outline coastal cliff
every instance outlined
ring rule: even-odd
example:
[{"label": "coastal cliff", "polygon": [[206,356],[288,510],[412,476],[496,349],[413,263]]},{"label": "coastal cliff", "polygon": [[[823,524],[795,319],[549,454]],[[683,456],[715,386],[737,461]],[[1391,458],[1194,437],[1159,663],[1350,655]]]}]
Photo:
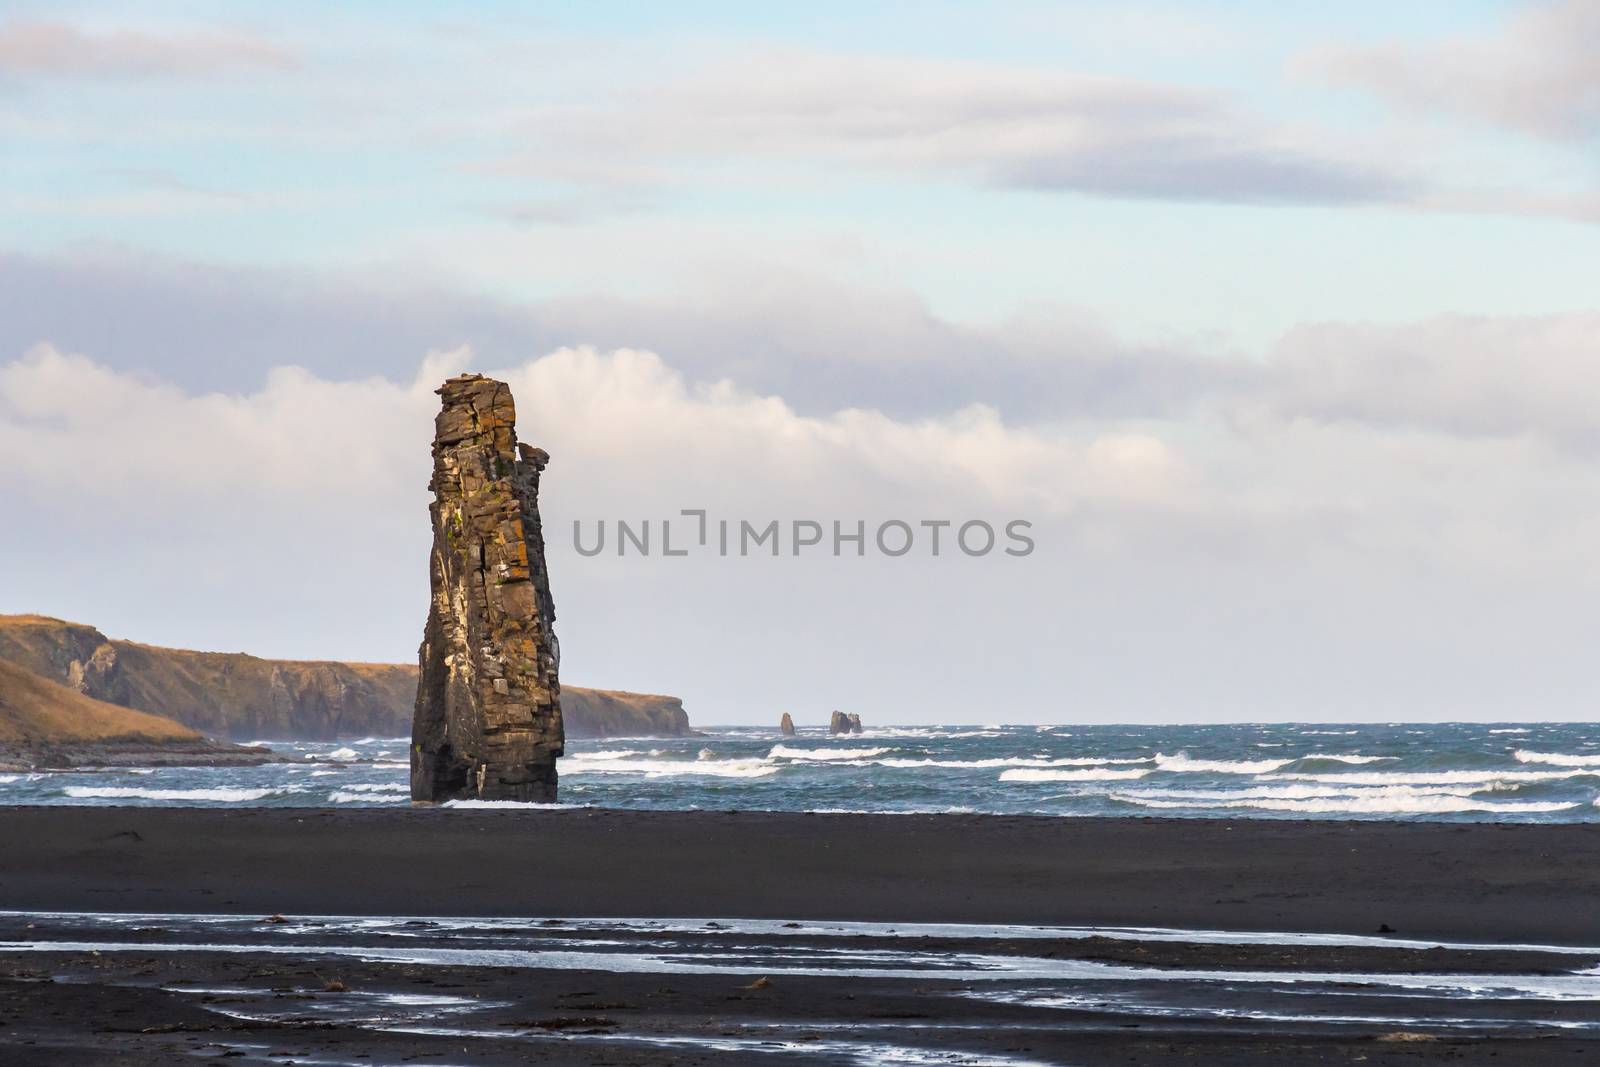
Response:
[{"label": "coastal cliff", "polygon": [[210,741],[199,732],[164,717],[100,701],[0,659],[0,766],[6,769],[109,764],[260,762],[270,757],[262,750],[247,750]]},{"label": "coastal cliff", "polygon": [[[111,639],[92,626],[38,615],[0,615],[0,659],[96,700],[165,716],[211,736],[236,740],[271,739],[335,740],[373,736],[403,736],[410,732],[418,678],[417,665],[270,660],[244,654],[170,649]],[[636,735],[686,736],[692,732],[679,698],[563,686],[561,701],[568,737]]]}]

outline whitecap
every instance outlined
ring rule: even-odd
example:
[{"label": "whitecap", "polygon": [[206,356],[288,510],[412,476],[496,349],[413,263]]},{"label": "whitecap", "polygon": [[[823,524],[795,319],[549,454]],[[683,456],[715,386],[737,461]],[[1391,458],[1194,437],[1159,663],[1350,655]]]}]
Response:
[{"label": "whitecap", "polygon": [[784,758],[794,760],[819,761],[867,759],[891,751],[887,748],[869,748],[851,749],[847,748],[825,749],[798,749],[778,744],[768,754],[768,758]]},{"label": "whitecap", "polygon": [[1519,749],[1514,752],[1515,759],[1519,762],[1545,764],[1572,767],[1600,767],[1600,755],[1578,755],[1559,753],[1547,753]]},{"label": "whitecap", "polygon": [[329,793],[329,801],[336,803],[390,803],[405,802],[409,800],[409,796],[383,793],[341,791]]},{"label": "whitecap", "polygon": [[1190,759],[1184,752],[1169,756],[1158,753],[1154,758],[1159,770],[1180,773],[1208,773],[1255,774],[1277,770],[1295,761],[1291,759],[1259,760],[1254,761],[1200,760]]},{"label": "whitecap", "polygon": [[1487,733],[1494,734],[1527,734],[1531,732],[1528,728],[1503,728],[1501,729],[1490,729]]},{"label": "whitecap", "polygon": [[229,788],[225,787],[192,789],[157,789],[68,786],[64,789],[65,795],[75,798],[92,799],[133,799],[238,802],[257,800],[291,791],[287,789],[267,788]]},{"label": "whitecap", "polygon": [[559,765],[562,776],[578,776],[594,774],[630,774],[653,778],[693,775],[736,778],[751,778],[764,777],[777,773],[780,767],[761,759],[659,760],[615,759],[589,763],[581,755],[567,758]]},{"label": "whitecap", "polygon": [[933,767],[959,769],[964,768],[1021,767],[1069,767],[1073,766],[1094,767],[1116,764],[1134,764],[1151,762],[1148,758],[1119,759],[1115,758],[1072,758],[1052,759],[1045,757],[994,757],[972,760],[889,758],[863,761],[860,765],[867,766],[875,765],[905,769],[920,767]]},{"label": "whitecap", "polygon": [[1463,770],[1456,771],[1313,773],[1303,772],[1290,772],[1261,775],[1262,780],[1291,780],[1333,783],[1347,785],[1440,785],[1464,783],[1476,783],[1485,789],[1497,782],[1520,782],[1560,780],[1577,777],[1594,777],[1599,772],[1579,770],[1555,771],[1521,771]]},{"label": "whitecap", "polygon": [[444,802],[441,807],[461,809],[502,809],[567,810],[581,808],[582,805],[555,803],[525,802],[502,800],[461,799]]},{"label": "whitecap", "polygon": [[1003,771],[998,778],[1002,781],[1057,782],[1115,780],[1126,780],[1142,778],[1151,773],[1148,769],[1117,769],[1098,767],[1071,770],[1057,769],[1016,768]]},{"label": "whitecap", "polygon": [[[1452,795],[1424,794],[1404,797],[1376,796],[1354,796],[1339,798],[1298,799],[1282,798],[1253,798],[1207,802],[1203,807],[1234,809],[1243,808],[1288,812],[1326,814],[1438,814],[1476,812],[1509,813],[1544,813],[1568,810],[1578,805],[1568,802],[1493,802]],[[1198,806],[1190,802],[1152,799],[1132,794],[1113,794],[1111,798],[1140,806],[1161,809],[1184,809]]]},{"label": "whitecap", "polygon": [[1313,753],[1300,757],[1301,760],[1319,760],[1334,761],[1357,765],[1389,760],[1394,760],[1400,758],[1393,756],[1374,756],[1355,754],[1336,754]]},{"label": "whitecap", "polygon": [[1257,786],[1228,790],[1142,788],[1126,795],[1152,799],[1180,801],[1196,807],[1215,806],[1208,802],[1251,799],[1272,800],[1298,800],[1350,798],[1405,800],[1421,796],[1445,796],[1468,797],[1478,793],[1516,790],[1516,785],[1483,788],[1479,784],[1419,786],[1394,785],[1386,786],[1342,786],[1330,784],[1292,784],[1279,786]]},{"label": "whitecap", "polygon": [[402,783],[382,783],[380,784],[356,784],[345,786],[345,790],[351,792],[380,793],[393,792],[404,793],[409,792],[409,785]]}]

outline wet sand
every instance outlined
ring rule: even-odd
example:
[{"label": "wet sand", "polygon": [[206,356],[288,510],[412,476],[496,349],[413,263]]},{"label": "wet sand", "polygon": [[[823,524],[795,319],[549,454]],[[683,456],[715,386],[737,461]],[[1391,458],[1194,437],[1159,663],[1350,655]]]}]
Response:
[{"label": "wet sand", "polygon": [[[1020,1064],[1600,1063],[1599,952],[1555,952],[1557,946],[1600,946],[1600,827],[1564,826],[581,811],[38,808],[0,810],[0,908],[26,913],[0,919],[0,1063],[167,1063],[198,1054],[244,1063],[873,1063]],[[1021,931],[910,926],[939,923],[1319,933],[1356,938],[1212,938],[1184,932]],[[360,923],[298,916],[466,916],[478,923]],[[693,920],[667,925],[561,923],[583,917]],[[42,914],[152,912],[135,920]],[[188,913],[238,915],[222,925]]]}]

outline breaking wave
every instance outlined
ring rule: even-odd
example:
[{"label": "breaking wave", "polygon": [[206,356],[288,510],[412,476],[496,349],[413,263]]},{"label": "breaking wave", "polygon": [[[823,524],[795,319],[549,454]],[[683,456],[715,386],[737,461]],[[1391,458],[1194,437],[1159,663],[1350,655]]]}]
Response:
[{"label": "breaking wave", "polygon": [[811,760],[820,761],[865,759],[881,755],[889,751],[889,748],[877,748],[797,749],[782,745],[772,747],[767,758],[784,758],[794,760]]},{"label": "breaking wave", "polygon": [[389,793],[358,792],[351,790],[337,790],[329,794],[329,800],[334,803],[390,803],[409,802],[409,796]]},{"label": "breaking wave", "polygon": [[1513,757],[1519,762],[1572,767],[1600,767],[1600,755],[1575,755],[1559,753],[1548,753],[1525,750],[1516,750]]},{"label": "breaking wave", "polygon": [[739,778],[756,778],[769,776],[778,772],[780,767],[759,758],[675,760],[667,759],[632,759],[616,758],[590,762],[581,754],[564,759],[558,768],[562,776],[574,776],[616,774],[630,774],[653,778],[680,776],[697,776]]},{"label": "breaking wave", "polygon": [[1263,780],[1294,780],[1332,783],[1336,784],[1380,786],[1389,785],[1441,785],[1470,783],[1558,781],[1572,778],[1600,776],[1600,771],[1569,770],[1565,771],[1542,771],[1486,770],[1398,772],[1356,772],[1340,774],[1324,774],[1297,772],[1262,775]]},{"label": "breaking wave", "polygon": [[[1293,798],[1247,798],[1207,801],[1201,807],[1221,809],[1251,809],[1312,814],[1438,814],[1477,812],[1506,813],[1545,813],[1568,810],[1577,806],[1574,802],[1496,802],[1450,794],[1424,793],[1413,794],[1389,790],[1338,797],[1297,799]],[[1155,799],[1134,794],[1115,793],[1111,798],[1142,807],[1174,810],[1197,807],[1192,801]]]},{"label": "breaking wave", "polygon": [[1154,758],[1158,769],[1177,773],[1202,773],[1257,774],[1277,770],[1297,760],[1290,759],[1228,761],[1224,760],[1192,760],[1184,753],[1168,756],[1158,753]]},{"label": "breaking wave", "polygon": [[1117,769],[1100,767],[1076,769],[1049,769],[1017,768],[1004,771],[998,776],[1001,781],[1057,782],[1069,782],[1140,779],[1151,773],[1149,769]]},{"label": "breaking wave", "polygon": [[261,800],[273,795],[281,795],[294,791],[289,788],[231,788],[227,787],[188,789],[148,789],[144,788],[67,786],[63,791],[67,797],[90,799],[136,799],[182,801],[206,801],[232,803]]}]

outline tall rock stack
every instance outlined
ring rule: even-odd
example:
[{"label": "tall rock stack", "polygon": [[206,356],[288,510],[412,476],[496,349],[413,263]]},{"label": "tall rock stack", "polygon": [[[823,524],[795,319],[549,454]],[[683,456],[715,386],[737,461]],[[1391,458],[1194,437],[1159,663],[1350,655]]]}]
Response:
[{"label": "tall rock stack", "polygon": [[549,457],[543,450],[516,443],[514,401],[507,384],[470,373],[450,379],[437,392],[443,397],[433,446],[431,604],[422,646],[411,755],[411,799],[429,801],[470,798],[549,802],[557,797],[556,761],[564,745],[558,674],[559,653],[537,501],[540,474]]}]

